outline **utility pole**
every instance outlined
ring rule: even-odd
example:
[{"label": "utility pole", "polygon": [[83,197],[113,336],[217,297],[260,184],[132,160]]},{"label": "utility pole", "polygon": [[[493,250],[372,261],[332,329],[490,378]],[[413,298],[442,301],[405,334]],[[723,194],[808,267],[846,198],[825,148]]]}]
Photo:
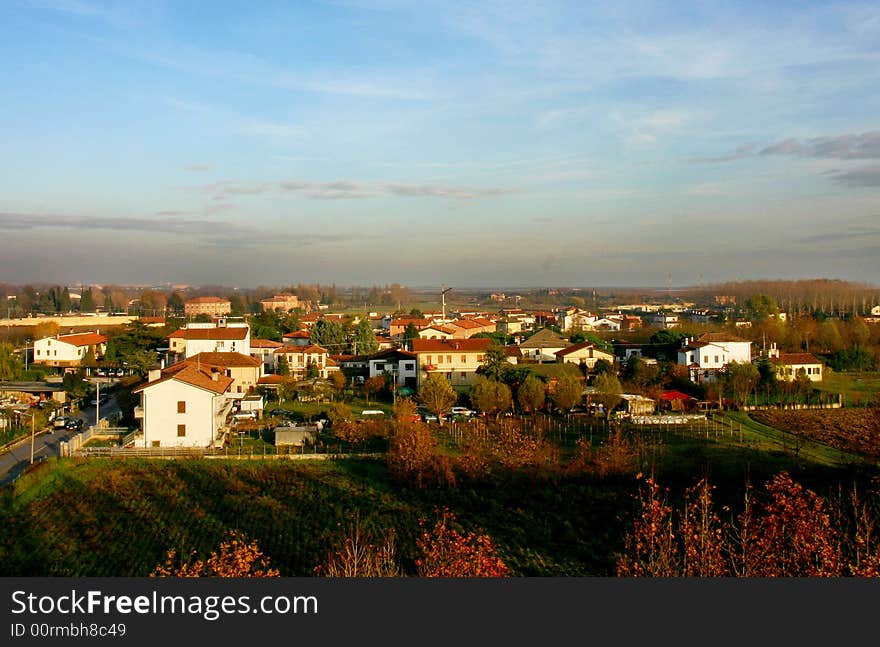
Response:
[{"label": "utility pole", "polygon": [[33,464],[34,460],[34,454],[35,432],[35,412],[30,414],[31,419],[32,433],[31,437],[30,460],[30,464]]},{"label": "utility pole", "polygon": [[445,324],[446,314],[445,294],[453,289],[451,288],[444,288],[441,284],[441,289],[442,311],[442,318]]}]

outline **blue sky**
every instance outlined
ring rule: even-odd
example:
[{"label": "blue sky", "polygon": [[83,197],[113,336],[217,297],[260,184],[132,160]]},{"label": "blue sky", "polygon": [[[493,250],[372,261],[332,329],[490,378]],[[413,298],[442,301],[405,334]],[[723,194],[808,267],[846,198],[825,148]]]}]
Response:
[{"label": "blue sky", "polygon": [[865,3],[421,2],[99,2],[91,0],[0,0],[0,147],[5,161],[0,175],[1,281],[224,283],[241,287],[302,282],[474,286],[653,286],[755,278],[838,278],[880,284],[880,4]]}]

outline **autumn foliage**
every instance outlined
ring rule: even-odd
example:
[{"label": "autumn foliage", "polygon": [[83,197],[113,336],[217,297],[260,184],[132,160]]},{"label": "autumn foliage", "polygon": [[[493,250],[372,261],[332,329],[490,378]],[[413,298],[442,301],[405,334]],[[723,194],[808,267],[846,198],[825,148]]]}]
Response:
[{"label": "autumn foliage", "polygon": [[173,549],[168,551],[165,563],[158,565],[150,575],[152,577],[175,577],[184,578],[207,577],[237,578],[250,577],[279,577],[279,571],[271,568],[268,558],[264,556],[256,541],[247,539],[243,534],[237,531],[229,531],[226,540],[220,543],[219,551],[212,552],[208,560],[197,560],[190,562],[182,562],[176,559],[178,553]]},{"label": "autumn foliage", "polygon": [[[625,552],[617,559],[617,575],[627,577],[706,577],[729,576],[754,577],[827,577],[880,575],[880,541],[875,530],[877,518],[865,503],[853,496],[847,515],[824,498],[791,479],[787,473],[781,472],[768,480],[760,493],[747,488],[742,512],[729,522],[721,521],[712,500],[713,487],[705,478],[686,492],[682,509],[677,511],[669,504],[668,495],[652,478],[646,478],[639,494],[639,512],[625,543]],[[849,529],[844,527],[841,516],[851,520]]]},{"label": "autumn foliage", "polygon": [[417,542],[421,555],[416,563],[420,577],[504,577],[509,575],[509,569],[499,556],[491,538],[485,534],[478,534],[471,532],[463,533],[455,528],[456,516],[448,510],[444,509],[440,518],[431,530],[424,530]]}]

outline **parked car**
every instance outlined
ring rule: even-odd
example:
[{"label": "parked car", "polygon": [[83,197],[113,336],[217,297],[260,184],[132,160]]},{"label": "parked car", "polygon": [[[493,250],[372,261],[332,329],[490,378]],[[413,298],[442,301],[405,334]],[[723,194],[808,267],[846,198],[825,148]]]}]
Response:
[{"label": "parked car", "polygon": [[63,417],[57,417],[53,422],[53,427],[56,428],[63,428],[66,426],[67,422],[70,419]]},{"label": "parked car", "polygon": [[232,415],[233,420],[237,421],[250,420],[255,420],[259,417],[257,411],[238,411]]},{"label": "parked car", "polygon": [[450,411],[451,416],[460,416],[469,417],[474,416],[476,412],[465,407],[455,406]]},{"label": "parked car", "polygon": [[84,420],[77,418],[69,418],[65,423],[64,428],[68,430],[73,430],[77,431],[81,430],[84,424]]}]

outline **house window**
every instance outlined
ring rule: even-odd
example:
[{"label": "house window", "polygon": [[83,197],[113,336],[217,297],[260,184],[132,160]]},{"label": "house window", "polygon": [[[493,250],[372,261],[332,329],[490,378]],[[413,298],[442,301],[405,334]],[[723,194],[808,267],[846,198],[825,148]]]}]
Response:
[{"label": "house window", "polygon": [[717,365],[718,361],[718,356],[714,356],[714,361]]},{"label": "house window", "polygon": [[692,364],[695,360],[694,354],[691,354],[690,357],[690,361]]},{"label": "house window", "polygon": [[178,401],[177,404],[177,413],[181,414],[186,413],[186,402],[184,401]]},{"label": "house window", "polygon": [[231,373],[231,369],[227,369],[225,372],[225,375],[228,377],[232,377]]},{"label": "house window", "polygon": [[39,356],[40,354],[40,350],[38,350],[40,349],[36,350],[36,355]]},{"label": "house window", "polygon": [[709,361],[709,356],[704,356],[703,359],[703,363],[708,363]]},{"label": "house window", "polygon": [[154,440],[151,445],[153,446],[151,447],[160,447],[161,445],[160,441]]},{"label": "house window", "polygon": [[481,363],[484,361],[484,356],[482,355],[478,355],[477,357],[477,361]]},{"label": "house window", "polygon": [[428,364],[432,364],[432,356],[426,356],[426,363]]},{"label": "house window", "polygon": [[461,355],[461,363],[465,364],[467,361],[466,357],[465,355]]},{"label": "house window", "polygon": [[437,364],[439,364],[443,363],[443,357],[444,356],[440,355],[437,360]]},{"label": "house window", "polygon": [[447,363],[451,364],[452,362],[452,357],[453,356],[449,355],[445,357],[447,358],[446,359]]},{"label": "house window", "polygon": [[383,372],[385,369],[385,365],[381,363],[377,363],[376,366],[376,371],[379,372]]},{"label": "house window", "polygon": [[466,378],[466,372],[462,372],[461,371],[460,376],[462,379]]},{"label": "house window", "polygon": [[186,434],[186,425],[184,424],[181,424],[177,425],[177,436],[180,437],[184,437]]}]

